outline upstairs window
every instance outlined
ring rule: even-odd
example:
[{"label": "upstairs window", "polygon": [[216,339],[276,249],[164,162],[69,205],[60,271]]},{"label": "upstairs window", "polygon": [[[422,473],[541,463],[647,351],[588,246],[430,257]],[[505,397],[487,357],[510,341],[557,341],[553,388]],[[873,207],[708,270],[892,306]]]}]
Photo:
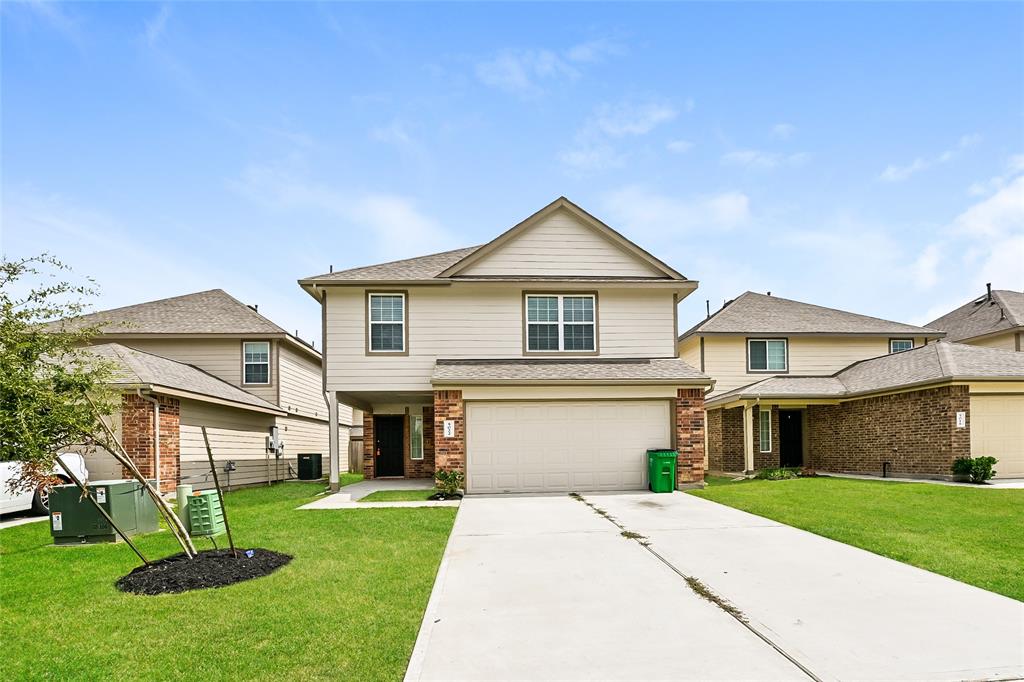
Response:
[{"label": "upstairs window", "polygon": [[748,371],[755,372],[786,372],[788,368],[788,351],[786,339],[749,339],[748,344]]},{"label": "upstairs window", "polygon": [[369,293],[368,298],[368,351],[376,353],[404,353],[406,349],[406,298],[404,293]]},{"label": "upstairs window", "polygon": [[913,339],[890,339],[889,343],[890,349],[889,353],[896,353],[914,349],[914,343]]},{"label": "upstairs window", "polygon": [[526,295],[526,352],[596,352],[596,296],[592,294],[575,294],[571,295],[551,294]]},{"label": "upstairs window", "polygon": [[266,341],[243,342],[243,384],[270,384],[270,343]]}]

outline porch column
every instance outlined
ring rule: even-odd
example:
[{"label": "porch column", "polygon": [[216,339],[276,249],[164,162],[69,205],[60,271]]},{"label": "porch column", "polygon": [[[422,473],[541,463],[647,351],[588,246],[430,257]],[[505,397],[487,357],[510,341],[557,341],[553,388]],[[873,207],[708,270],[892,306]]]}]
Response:
[{"label": "porch column", "polygon": [[331,492],[337,492],[339,488],[340,476],[340,467],[339,408],[336,393],[332,391],[327,394],[329,434],[329,484]]},{"label": "porch column", "polygon": [[751,405],[748,404],[743,406],[743,432],[744,454],[744,468],[746,472],[752,472],[754,469],[754,444],[753,421],[753,410]]}]

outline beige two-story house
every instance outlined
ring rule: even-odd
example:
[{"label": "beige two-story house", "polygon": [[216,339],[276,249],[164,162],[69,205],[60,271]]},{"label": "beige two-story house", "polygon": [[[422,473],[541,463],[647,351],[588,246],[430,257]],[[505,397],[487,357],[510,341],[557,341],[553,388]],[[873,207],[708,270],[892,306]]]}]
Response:
[{"label": "beige two-story house", "polygon": [[[319,351],[222,290],[214,289],[85,315],[60,324],[99,326],[102,332],[93,339],[98,354],[117,365],[116,386],[124,392],[121,409],[113,422],[144,472],[160,478],[163,490],[172,491],[177,482],[191,483],[199,489],[213,485],[201,428],[205,426],[224,482],[230,478],[231,487],[294,477],[298,453],[322,454],[325,460],[329,451],[328,410],[323,391],[322,359]],[[120,469],[109,455],[95,453],[86,458],[93,478],[121,478]],[[347,409],[339,421],[345,448],[353,415]]]},{"label": "beige two-story house", "polygon": [[1024,292],[1009,290],[993,290],[988,284],[986,293],[929,323],[928,327],[943,330],[948,340],[967,344],[1020,352],[1024,350]]},{"label": "beige two-story house", "polygon": [[1024,363],[1016,353],[945,342],[942,330],[899,323],[748,291],[680,337],[680,354],[717,382],[706,400],[708,470],[746,472],[772,467],[809,467],[824,471],[896,476],[949,477],[956,457],[991,455],[1001,459],[997,469],[1002,476],[1024,475],[1023,414]]},{"label": "beige two-story house", "polygon": [[703,480],[703,398],[712,381],[677,356],[676,305],[698,285],[566,199],[560,198],[484,245],[310,277],[299,284],[323,305],[325,377],[329,400],[363,410],[364,474],[368,477],[431,477],[437,468],[463,470],[468,493],[637,489],[647,485],[646,449],[667,447],[678,451],[678,482],[683,485]]}]

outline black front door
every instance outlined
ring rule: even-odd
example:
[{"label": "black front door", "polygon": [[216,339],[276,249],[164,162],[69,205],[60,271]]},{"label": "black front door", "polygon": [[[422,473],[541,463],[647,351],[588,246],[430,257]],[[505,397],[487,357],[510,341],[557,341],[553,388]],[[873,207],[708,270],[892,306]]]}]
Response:
[{"label": "black front door", "polygon": [[780,467],[799,467],[803,465],[802,418],[801,410],[779,410],[780,461]]},{"label": "black front door", "polygon": [[375,455],[376,461],[375,476],[379,477],[390,476],[404,476],[404,461],[403,435],[404,417],[400,415],[374,416],[375,448]]}]

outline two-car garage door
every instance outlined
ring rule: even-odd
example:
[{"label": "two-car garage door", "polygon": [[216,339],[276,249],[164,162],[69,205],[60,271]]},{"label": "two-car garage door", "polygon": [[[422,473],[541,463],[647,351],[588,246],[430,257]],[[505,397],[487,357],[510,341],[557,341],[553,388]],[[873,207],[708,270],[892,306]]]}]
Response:
[{"label": "two-car garage door", "polygon": [[992,456],[999,459],[995,467],[997,478],[1011,478],[1024,477],[1024,395],[971,395],[970,402],[971,453],[973,457]]},{"label": "two-car garage door", "polygon": [[552,492],[641,489],[647,486],[646,449],[671,447],[670,400],[620,401],[587,401],[527,402],[467,402],[467,492],[473,493],[526,492]]}]

